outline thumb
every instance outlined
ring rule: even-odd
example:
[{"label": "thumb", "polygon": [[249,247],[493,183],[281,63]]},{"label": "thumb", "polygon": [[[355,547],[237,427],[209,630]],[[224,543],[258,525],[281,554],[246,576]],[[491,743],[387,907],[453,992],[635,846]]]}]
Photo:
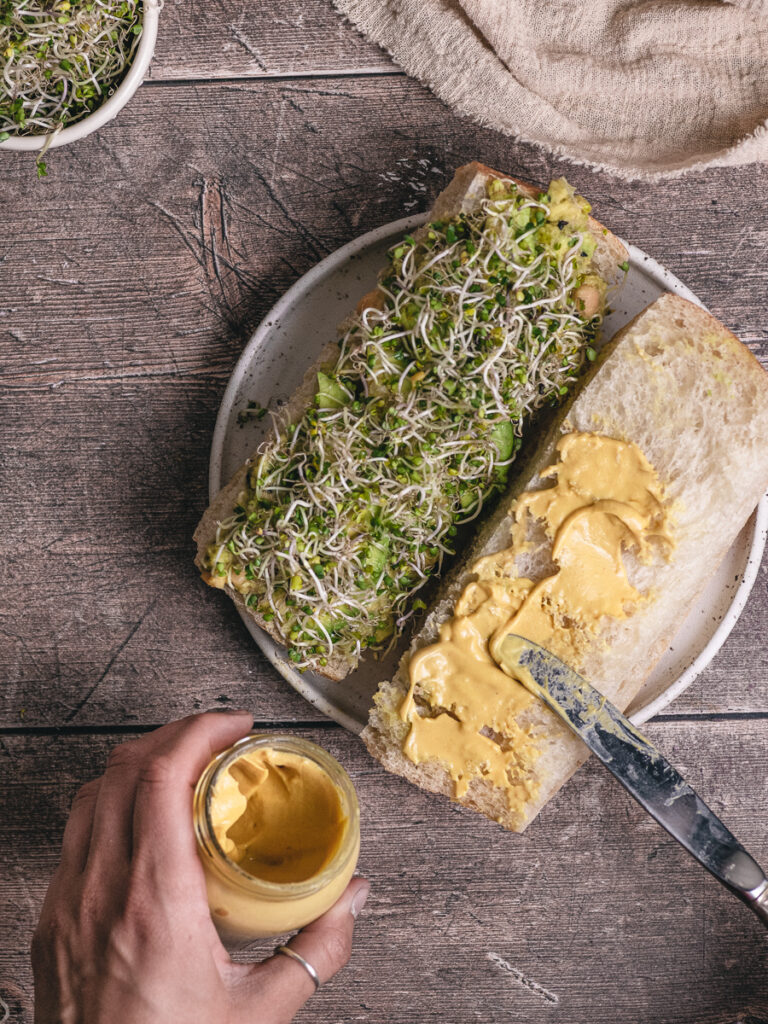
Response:
[{"label": "thumb", "polygon": [[[316,971],[321,984],[328,982],[350,959],[355,920],[366,902],[370,889],[370,883],[364,878],[355,878],[330,910],[300,931],[286,945],[306,960]],[[273,1011],[264,1018],[275,1024],[290,1021],[315,990],[315,983],[302,964],[282,954],[276,954],[251,969],[247,984],[240,989],[249,991],[246,1000],[252,1013],[254,1002]]]},{"label": "thumb", "polygon": [[[325,983],[347,964],[350,958],[355,920],[365,904],[370,890],[369,881],[357,877],[350,884],[335,905],[326,913],[302,929],[287,945],[305,959],[316,969],[321,985]],[[294,978],[299,971],[307,978],[309,973],[299,964],[294,961],[295,969],[291,969]],[[282,957],[281,967],[285,970],[292,962],[286,957]],[[312,982],[310,993],[315,990]]]}]

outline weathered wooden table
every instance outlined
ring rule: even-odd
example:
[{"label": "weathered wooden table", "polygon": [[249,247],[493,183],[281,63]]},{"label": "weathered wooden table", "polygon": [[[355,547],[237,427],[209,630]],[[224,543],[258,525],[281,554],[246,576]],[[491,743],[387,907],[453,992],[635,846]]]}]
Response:
[{"label": "weathered wooden table", "polygon": [[[202,585],[192,564],[191,534],[206,500],[208,453],[216,411],[233,364],[252,330],[278,295],[321,257],[364,231],[426,206],[457,165],[475,157],[538,184],[564,172],[594,203],[597,216],[671,268],[757,353],[768,357],[768,167],[716,170],[659,185],[631,184],[566,164],[458,118],[338,19],[327,0],[264,2],[166,0],[151,78],[113,124],[78,145],[50,154],[50,177],[38,183],[29,157],[0,153],[0,388],[3,564],[0,610],[2,824],[0,830],[0,991],[14,1022],[33,1020],[28,944],[75,788],[101,771],[115,741],[196,709],[239,706],[253,709],[259,727],[288,727],[327,746],[353,773],[363,805],[362,869],[374,884],[349,967],[302,1011],[304,1021],[609,1024],[694,1024],[768,1021],[767,935],[755,919],[699,868],[597,767],[589,764],[525,834],[518,838],[384,774],[353,736],[324,720],[282,681],[256,650],[230,603]],[[746,611],[710,670],[647,730],[764,864],[768,862],[768,597],[764,566]]]}]

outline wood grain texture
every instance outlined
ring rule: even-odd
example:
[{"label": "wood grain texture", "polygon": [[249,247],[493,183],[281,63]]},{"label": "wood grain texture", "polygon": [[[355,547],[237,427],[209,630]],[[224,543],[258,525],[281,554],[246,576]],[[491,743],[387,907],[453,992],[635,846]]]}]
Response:
[{"label": "wood grain texture", "polygon": [[[266,0],[260,4],[166,0],[150,80],[114,122],[76,146],[49,154],[50,178],[37,182],[30,158],[0,152],[0,485],[3,501],[0,655],[4,680],[0,714],[0,992],[15,1023],[32,1024],[32,994],[28,944],[75,788],[100,772],[117,735],[201,708],[246,706],[268,725],[305,721],[300,732],[328,747],[352,771],[364,807],[362,868],[374,884],[349,969],[312,999],[299,1020],[440,1024],[768,1024],[765,936],[757,922],[654,825],[597,765],[588,765],[521,838],[384,774],[355,739],[324,721],[280,679],[255,648],[230,603],[198,582],[190,535],[206,502],[208,452],[216,411],[235,361],[252,330],[284,290],[327,253],[372,227],[427,207],[457,165],[474,158],[539,184],[563,173],[593,201],[596,216],[676,272],[762,359],[768,359],[765,303],[768,281],[768,167],[722,168],[660,185],[629,184],[567,164],[458,118],[340,19],[328,0]],[[765,561],[750,603],[716,662],[649,732],[760,860],[767,863],[768,763],[768,565]]]},{"label": "wood grain texture", "polygon": [[[199,707],[241,703],[267,718],[311,720],[317,713],[292,693],[256,651],[228,603],[199,584],[191,563],[191,532],[206,501],[207,458],[215,415],[227,378],[249,334],[276,298],[323,255],[368,229],[428,205],[456,165],[475,157],[537,183],[564,172],[592,200],[598,217],[674,270],[759,355],[768,353],[764,311],[768,241],[768,167],[720,169],[657,186],[625,183],[556,160],[456,118],[418,84],[400,77],[289,82],[148,84],[115,122],[74,147],[50,154],[50,178],[37,182],[27,158],[0,153],[5,237],[0,268],[0,468],[6,513],[0,548],[7,568],[0,583],[0,655],[7,671],[0,725],[154,723]],[[768,670],[763,641],[768,615],[765,565],[747,611],[716,663],[673,710],[686,713],[759,712],[767,706]]]},{"label": "wood grain texture", "polygon": [[[755,918],[701,869],[638,808],[598,765],[589,764],[521,838],[411,786],[372,763],[359,741],[334,726],[299,731],[327,747],[351,772],[361,799],[363,842],[360,870],[372,880],[372,896],[358,923],[353,960],[344,972],[310,1001],[299,1020],[440,1024],[549,1024],[727,1024],[768,1021],[766,934]],[[67,809],[76,787],[103,770],[107,752],[118,736],[4,736],[0,745],[0,770],[4,791],[4,821],[0,836],[0,994],[10,1006],[14,1024],[31,1024],[31,982],[27,951],[31,929],[56,860]],[[736,734],[729,723],[666,723],[652,727],[649,733],[758,858],[768,862],[768,840],[763,824],[768,814],[768,721],[744,723]],[[273,944],[265,941],[256,951],[265,956]]]},{"label": "wood grain texture", "polygon": [[387,54],[362,36],[334,10],[329,0],[288,0],[243,4],[229,2],[197,3],[193,0],[166,0],[160,19],[157,44],[150,74],[153,79],[169,80],[188,79],[215,79],[239,77],[293,76],[317,73],[340,75],[378,72],[399,73]]}]

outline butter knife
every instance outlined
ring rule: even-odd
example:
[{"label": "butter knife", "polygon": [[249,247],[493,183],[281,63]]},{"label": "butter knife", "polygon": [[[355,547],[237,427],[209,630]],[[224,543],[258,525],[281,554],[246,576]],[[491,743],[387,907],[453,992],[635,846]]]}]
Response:
[{"label": "butter knife", "polygon": [[494,646],[493,656],[505,672],[520,681],[530,692],[538,697],[573,730],[630,794],[660,825],[727,888],[746,904],[768,927],[768,877],[751,856],[676,770],[618,709],[579,675],[549,651],[515,634],[510,634]]}]

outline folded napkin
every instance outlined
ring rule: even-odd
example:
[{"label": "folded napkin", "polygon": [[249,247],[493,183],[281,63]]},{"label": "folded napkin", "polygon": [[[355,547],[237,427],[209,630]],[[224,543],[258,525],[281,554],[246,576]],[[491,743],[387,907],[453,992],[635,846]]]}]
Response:
[{"label": "folded napkin", "polygon": [[768,159],[768,0],[586,0],[580,3],[573,0],[333,0],[335,7],[372,40],[387,49],[398,64],[429,87],[454,110],[481,123],[564,156],[632,178],[664,177],[711,165],[744,163]]}]

